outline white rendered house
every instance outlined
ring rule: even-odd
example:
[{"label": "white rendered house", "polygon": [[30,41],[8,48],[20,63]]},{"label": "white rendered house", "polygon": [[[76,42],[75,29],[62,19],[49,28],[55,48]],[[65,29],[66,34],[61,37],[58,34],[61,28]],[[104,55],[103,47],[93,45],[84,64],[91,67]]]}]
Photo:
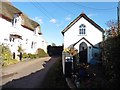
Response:
[{"label": "white rendered house", "polygon": [[100,52],[101,50],[99,46],[100,46],[100,42],[104,41],[103,40],[103,38],[104,30],[97,24],[83,13],[81,13],[78,17],[69,24],[62,32],[62,33],[64,37],[64,49],[69,47],[72,46],[78,50],[79,57],[80,57],[79,61],[82,62],[93,63],[97,62],[100,57]]},{"label": "white rendered house", "polygon": [[44,39],[40,29],[40,25],[36,22],[27,17],[24,13],[19,10],[11,4],[7,2],[0,2],[0,37],[1,35],[0,40],[0,44],[8,45],[12,53],[15,52],[17,55],[18,53],[18,46],[21,46],[23,50],[23,52],[30,53],[34,54],[38,48],[42,48],[46,53],[47,51],[47,43],[45,39]]}]

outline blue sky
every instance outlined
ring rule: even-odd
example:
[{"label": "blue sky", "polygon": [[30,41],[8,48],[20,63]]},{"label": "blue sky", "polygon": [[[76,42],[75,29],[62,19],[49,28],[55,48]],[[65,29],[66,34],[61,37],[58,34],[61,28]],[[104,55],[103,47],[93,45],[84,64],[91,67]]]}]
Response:
[{"label": "blue sky", "polygon": [[[62,30],[72,21],[79,15],[83,12],[90,18],[94,21],[104,29],[108,28],[107,27],[105,23],[111,19],[116,19],[117,21],[117,9],[118,3],[116,2],[12,2],[12,4],[26,14],[27,16],[36,21],[40,24],[42,33],[43,33],[44,37],[48,43],[48,44],[55,43],[57,45],[62,45],[63,41],[63,35],[61,33]],[[37,0],[33,0],[35,1]]]}]

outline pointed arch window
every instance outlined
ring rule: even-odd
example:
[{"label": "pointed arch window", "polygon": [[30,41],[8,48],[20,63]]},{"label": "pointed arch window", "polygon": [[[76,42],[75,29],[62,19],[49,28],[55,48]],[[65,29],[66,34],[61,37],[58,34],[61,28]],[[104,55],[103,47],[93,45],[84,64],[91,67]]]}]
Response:
[{"label": "pointed arch window", "polygon": [[86,35],[86,26],[83,24],[82,23],[79,27],[79,34],[82,35]]}]

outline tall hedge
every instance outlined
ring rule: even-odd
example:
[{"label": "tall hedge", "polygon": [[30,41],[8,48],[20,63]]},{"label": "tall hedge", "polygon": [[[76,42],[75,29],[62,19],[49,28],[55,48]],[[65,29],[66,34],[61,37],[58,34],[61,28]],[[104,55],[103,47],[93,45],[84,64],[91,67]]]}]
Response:
[{"label": "tall hedge", "polygon": [[120,34],[119,36],[113,37],[110,38],[103,42],[103,63],[102,61],[103,64],[105,77],[108,82],[106,87],[119,87],[120,79],[119,81],[120,77],[118,76],[120,76],[119,72],[120,68]]},{"label": "tall hedge", "polygon": [[48,55],[43,49],[39,48],[37,51],[37,57],[41,58],[42,57],[47,57]]},{"label": "tall hedge", "polygon": [[47,52],[49,55],[50,56],[62,56],[63,46],[54,46],[48,45],[47,48]]}]

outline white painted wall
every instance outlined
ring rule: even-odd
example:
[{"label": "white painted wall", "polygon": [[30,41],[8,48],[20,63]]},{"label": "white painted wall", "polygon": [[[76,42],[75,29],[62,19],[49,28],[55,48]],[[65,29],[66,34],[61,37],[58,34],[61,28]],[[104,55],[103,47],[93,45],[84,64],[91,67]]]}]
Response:
[{"label": "white painted wall", "polygon": [[[44,38],[43,39],[43,35],[39,35],[38,32],[38,28],[35,30],[37,30],[36,33],[38,34],[33,33],[35,32],[28,29],[23,27],[24,26],[18,25],[22,23],[19,22],[15,25],[17,26],[12,26],[12,23],[5,20],[6,19],[0,18],[0,26],[1,24],[0,29],[0,44],[4,43],[4,44],[6,43],[10,48],[11,52],[16,52],[14,53],[18,54],[18,47],[21,43],[23,50],[24,48],[24,52],[29,53],[35,53],[38,48],[42,48],[46,53],[47,51],[47,44]],[[15,39],[15,40],[14,42],[10,42],[9,39],[9,35],[11,34],[14,33],[18,34],[22,36],[22,40],[20,39]],[[34,45],[32,49],[31,47],[31,44],[33,41]],[[6,39],[7,39],[7,41],[3,40]],[[42,42],[42,41],[44,41],[43,45]],[[23,20],[18,20],[21,21]],[[26,40],[27,38],[27,42]]]},{"label": "white painted wall", "polygon": [[[70,45],[77,42],[79,40],[83,37],[84,37],[90,42],[94,45],[102,41],[103,40],[102,36],[102,32],[100,31],[96,28],[90,23],[86,20],[86,19],[82,18],[76,22],[70,29],[69,27],[69,31],[68,29],[64,34],[64,48],[66,48]],[[86,35],[79,35],[79,27],[81,24],[85,24],[86,26]]]},{"label": "white painted wall", "polygon": [[[73,44],[80,40],[81,38],[85,37],[91,44],[95,45],[102,41],[103,41],[103,36],[102,32],[95,27],[85,19],[83,17],[79,20],[70,28],[64,33],[64,48],[70,47],[68,46],[72,44]],[[76,47],[74,48],[78,49],[78,53],[79,51],[79,47],[80,43],[85,42],[87,44],[88,48],[88,61],[89,63],[92,58],[93,58],[92,54],[93,50],[92,46],[91,48],[89,48],[91,45],[83,39],[82,40],[74,46]],[[86,35],[80,35],[79,32],[79,26],[82,24],[86,25]]]}]

